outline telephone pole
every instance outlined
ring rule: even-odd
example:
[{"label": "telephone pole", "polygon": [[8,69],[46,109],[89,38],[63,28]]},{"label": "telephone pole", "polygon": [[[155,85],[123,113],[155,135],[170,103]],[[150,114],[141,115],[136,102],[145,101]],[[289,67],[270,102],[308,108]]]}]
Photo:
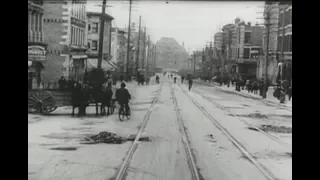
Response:
[{"label": "telephone pole", "polygon": [[194,71],[193,75],[194,73],[194,77],[195,79],[196,67],[196,56],[195,52],[193,52],[194,58]]},{"label": "telephone pole", "polygon": [[267,31],[266,49],[265,66],[265,74],[264,85],[263,96],[261,97],[266,98],[267,96],[268,80],[268,64],[269,60],[268,62],[269,56],[269,47],[270,25],[271,27],[270,18],[270,11],[267,11],[266,14],[265,21],[266,19],[266,24],[265,24]]},{"label": "telephone pole", "polygon": [[146,62],[147,66],[146,64],[147,77],[149,74],[149,62],[150,48],[150,38],[148,35],[148,46],[147,57]]},{"label": "telephone pole", "polygon": [[130,0],[129,3],[130,3],[129,10],[129,21],[128,32],[127,47],[127,56],[126,71],[126,76],[128,80],[129,74],[129,68],[130,52],[130,43],[131,27],[131,12],[132,4],[132,0]]},{"label": "telephone pole", "polygon": [[142,65],[142,69],[144,69],[145,65],[144,67],[145,63],[146,49],[146,27],[144,27],[144,31],[143,46],[143,54]]},{"label": "telephone pole", "polygon": [[105,13],[106,4],[106,0],[103,0],[102,7],[102,13],[100,17],[100,28],[99,41],[98,58],[97,68],[100,69],[101,69],[102,62],[103,56],[103,44],[104,40],[103,42],[104,36],[104,27],[105,23],[104,19]]},{"label": "telephone pole", "polygon": [[[136,75],[138,76],[139,69],[139,62],[140,48],[140,40],[141,26],[141,16],[139,16],[139,25],[138,36],[137,49],[136,64]],[[137,80],[138,78],[137,76]]]},{"label": "telephone pole", "polygon": [[156,54],[157,54],[156,43],[154,47],[155,48],[154,57],[154,71],[156,67],[156,57],[157,59]]}]

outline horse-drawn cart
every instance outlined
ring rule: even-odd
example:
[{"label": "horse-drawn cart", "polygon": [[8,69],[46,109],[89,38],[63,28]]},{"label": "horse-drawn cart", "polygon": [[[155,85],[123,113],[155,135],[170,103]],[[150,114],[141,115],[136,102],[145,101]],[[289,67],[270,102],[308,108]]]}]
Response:
[{"label": "horse-drawn cart", "polygon": [[65,90],[55,90],[51,89],[45,90],[36,89],[34,90],[29,90],[28,93],[28,112],[33,113],[47,114],[52,112],[56,110],[58,107],[65,106],[72,106],[71,91]]},{"label": "horse-drawn cart", "polygon": [[[58,107],[65,106],[74,106],[73,91],[72,89],[67,89],[63,90],[57,89],[36,89],[32,90],[28,90],[28,112],[31,113],[47,114],[55,111]],[[83,103],[87,105],[86,106],[92,103],[95,103],[97,109],[98,103],[103,103],[105,97],[102,93],[102,96],[101,96],[103,84],[107,82],[107,79],[105,79],[102,71],[95,69],[89,73],[87,79],[84,80],[89,87],[90,85],[90,90],[87,92],[88,96]],[[113,88],[113,93],[115,92],[115,88]]]}]

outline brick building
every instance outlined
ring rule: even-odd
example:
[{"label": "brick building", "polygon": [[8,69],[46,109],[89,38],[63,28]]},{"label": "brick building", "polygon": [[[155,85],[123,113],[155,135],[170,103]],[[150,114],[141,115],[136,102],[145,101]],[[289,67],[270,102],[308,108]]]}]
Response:
[{"label": "brick building", "polygon": [[44,42],[48,44],[47,53],[47,60],[45,64],[45,69],[43,75],[43,79],[45,83],[58,81],[61,76],[70,77],[74,78],[76,80],[82,80],[86,64],[87,55],[86,54],[87,49],[86,32],[87,28],[86,19],[86,0],[63,0],[61,1],[44,1],[43,7],[45,12],[44,16],[43,29],[45,35],[44,38]]},{"label": "brick building", "polygon": [[263,31],[263,27],[255,25],[256,26],[252,26],[250,22],[246,24],[242,21],[243,22],[238,23],[236,29],[237,44],[235,49],[237,69],[236,70],[237,74],[245,78],[256,78],[257,60],[259,54],[262,48]]},{"label": "brick building", "polygon": [[221,32],[217,32],[216,34],[215,32],[214,39],[214,48],[218,49],[216,50],[221,50],[222,49],[223,39],[223,33]]},{"label": "brick building", "polygon": [[119,28],[112,28],[111,43],[111,55],[112,57],[111,61],[116,64],[117,64],[118,68],[119,69],[117,69],[119,73],[123,74],[124,71],[125,73],[125,65],[127,49],[126,43],[127,45],[127,39],[125,35],[127,33],[126,31]]},{"label": "brick building", "polygon": [[223,34],[223,42],[222,46],[224,59],[225,70],[226,74],[230,77],[234,77],[236,74],[236,65],[235,60],[232,56],[233,44],[233,37],[236,36],[235,29],[236,28],[235,24],[228,24],[222,27]]},{"label": "brick building", "polygon": [[[87,54],[88,55],[87,66],[88,70],[92,68],[96,68],[97,67],[98,59],[99,43],[100,37],[100,28],[101,24],[100,19],[101,13],[91,12],[87,12],[87,45],[88,49]],[[113,17],[107,14],[105,14],[103,18],[104,22],[105,22],[104,29],[103,49],[102,52],[103,56],[102,67],[105,70],[115,70],[116,68],[116,63],[111,62],[112,57],[111,50],[111,39],[112,33],[111,35],[112,23]]]},{"label": "brick building", "polygon": [[40,88],[43,81],[43,73],[42,71],[44,67],[44,63],[46,62],[46,53],[47,45],[44,41],[43,24],[43,19],[44,11],[43,6],[43,1],[37,1],[28,1],[28,89]]},{"label": "brick building", "polygon": [[[292,81],[292,5],[283,3],[266,3],[264,10],[266,12],[270,12],[270,16],[271,22],[269,37],[269,47],[268,70],[268,79],[274,84],[280,79],[287,80],[289,86]],[[257,78],[265,78],[265,58],[263,58],[258,61]],[[266,49],[267,45],[266,43],[267,37],[267,33],[265,28],[263,36],[263,46],[264,54],[266,54]],[[283,73],[281,78],[279,72],[282,69],[278,67],[284,67],[285,69]],[[281,37],[285,37],[284,39]]]}]

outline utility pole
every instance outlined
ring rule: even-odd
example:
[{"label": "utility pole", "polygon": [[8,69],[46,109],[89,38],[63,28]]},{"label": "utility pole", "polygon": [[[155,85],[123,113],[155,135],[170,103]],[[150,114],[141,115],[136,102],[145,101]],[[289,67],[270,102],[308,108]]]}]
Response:
[{"label": "utility pole", "polygon": [[136,74],[138,80],[139,65],[139,61],[140,49],[140,40],[141,26],[141,16],[139,16],[139,25],[138,36],[137,49],[136,64]]},{"label": "utility pole", "polygon": [[129,9],[129,21],[128,32],[127,47],[127,56],[126,71],[126,77],[128,80],[129,74],[129,68],[130,52],[130,43],[131,27],[131,14],[132,0],[129,0],[130,4]]},{"label": "utility pole", "polygon": [[155,48],[154,57],[154,71],[156,68],[156,61],[157,55],[156,57],[157,54],[156,43],[154,47]]},{"label": "utility pole", "polygon": [[194,73],[194,79],[195,77],[196,73],[195,75],[196,71],[196,56],[195,51],[193,55],[194,55],[194,71],[193,75]]},{"label": "utility pole", "polygon": [[264,85],[263,96],[261,97],[266,98],[267,96],[268,80],[268,65],[269,51],[269,47],[270,25],[271,27],[270,18],[270,11],[267,11],[266,14],[265,21],[266,19],[266,24],[265,24],[267,31],[267,37],[266,44],[267,42],[266,49],[265,66],[265,74]]},{"label": "utility pole", "polygon": [[146,61],[148,62],[146,62],[147,66],[146,67],[147,75],[149,75],[149,60],[150,46],[150,38],[148,35],[148,46],[147,57]]},{"label": "utility pole", "polygon": [[146,27],[144,27],[144,31],[143,46],[143,54],[142,65],[142,69],[144,69],[145,65],[144,67],[145,63],[146,49]]},{"label": "utility pole", "polygon": [[102,7],[102,13],[100,17],[100,26],[99,41],[98,58],[97,68],[100,69],[101,69],[102,62],[103,56],[103,50],[104,30],[105,20],[104,22],[105,12],[106,4],[106,0],[103,0]]}]

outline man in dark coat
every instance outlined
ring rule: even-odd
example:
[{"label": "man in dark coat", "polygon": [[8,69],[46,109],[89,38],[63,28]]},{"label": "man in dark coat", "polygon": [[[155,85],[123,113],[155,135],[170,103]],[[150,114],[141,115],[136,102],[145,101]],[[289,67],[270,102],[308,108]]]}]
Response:
[{"label": "man in dark coat", "polygon": [[126,115],[130,115],[130,108],[128,104],[130,99],[131,99],[131,96],[129,92],[125,87],[126,87],[126,84],[125,83],[121,83],[121,88],[117,90],[115,95],[116,97],[117,102],[119,103],[121,107],[125,106],[126,109],[128,114]]}]

